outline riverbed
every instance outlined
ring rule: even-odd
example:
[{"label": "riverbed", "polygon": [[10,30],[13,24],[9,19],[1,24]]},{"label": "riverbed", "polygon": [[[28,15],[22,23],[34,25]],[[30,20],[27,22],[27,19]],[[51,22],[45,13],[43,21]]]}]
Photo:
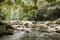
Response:
[{"label": "riverbed", "polygon": [[[35,31],[31,31],[28,33],[25,32],[27,31],[18,31],[16,32],[12,35],[6,35],[0,36],[0,40],[60,40],[60,33],[53,32],[47,33],[49,32],[42,32],[34,30]],[[28,29],[28,28],[27,27],[27,29]],[[29,28],[29,30],[30,30],[30,29]]]}]

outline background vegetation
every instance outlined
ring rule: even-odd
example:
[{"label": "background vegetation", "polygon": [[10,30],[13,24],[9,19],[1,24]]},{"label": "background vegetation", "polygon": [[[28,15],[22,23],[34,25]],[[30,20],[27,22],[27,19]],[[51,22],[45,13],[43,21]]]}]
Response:
[{"label": "background vegetation", "polygon": [[36,21],[42,21],[51,20],[52,21],[57,19],[60,18],[60,0],[0,0],[0,20],[21,20],[28,21],[26,20],[33,21],[33,20]]}]

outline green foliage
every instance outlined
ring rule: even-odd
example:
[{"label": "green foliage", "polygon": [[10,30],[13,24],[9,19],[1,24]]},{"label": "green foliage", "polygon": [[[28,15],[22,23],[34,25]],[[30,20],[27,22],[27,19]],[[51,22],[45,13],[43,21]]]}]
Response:
[{"label": "green foliage", "polygon": [[0,3],[4,1],[5,0],[0,0]]},{"label": "green foliage", "polygon": [[[60,10],[59,7],[60,7],[60,1],[57,1],[57,0],[33,0],[31,1],[29,0],[27,1],[25,0],[23,1],[23,0],[13,0],[13,1],[12,0],[0,0],[0,18],[1,20],[12,20],[12,19],[17,19],[17,20],[36,20],[37,19],[37,20],[46,20],[49,19],[50,20],[50,19],[53,20],[54,19],[54,20],[60,17],[60,16],[59,16],[60,14],[59,14],[59,11]],[[26,3],[28,3],[28,5]],[[55,8],[54,10],[53,8]],[[56,8],[58,8],[57,10]],[[58,11],[56,12],[56,11]],[[55,17],[55,16],[57,16]],[[56,17],[58,17],[56,18]],[[16,13],[16,14],[15,14]],[[54,13],[55,13],[55,14]],[[57,13],[58,13],[58,14]],[[59,14],[59,15],[58,14]]]},{"label": "green foliage", "polygon": [[56,2],[56,0],[45,0],[48,2]]},{"label": "green foliage", "polygon": [[33,10],[37,10],[38,9],[37,5],[35,5],[31,8],[33,8]]},{"label": "green foliage", "polygon": [[27,21],[28,19],[28,17],[23,18],[24,21]]},{"label": "green foliage", "polygon": [[36,5],[38,0],[33,0],[34,4]]},{"label": "green foliage", "polygon": [[24,12],[22,13],[28,13],[28,8],[29,7],[25,6],[22,11]]},{"label": "green foliage", "polygon": [[[45,5],[40,6],[40,7],[37,14],[37,18],[35,19],[42,21],[40,20],[55,20],[60,17],[59,14],[60,16],[59,12],[60,14],[59,10],[60,12],[60,8],[58,7],[60,7],[59,3],[60,5],[59,1],[55,3],[45,3]],[[43,3],[44,5],[44,2]],[[57,5],[58,5],[58,6],[57,7]],[[44,19],[42,19],[42,18],[43,18]]]},{"label": "green foliage", "polygon": [[5,32],[6,30],[5,26],[4,25],[0,25],[0,34]]}]

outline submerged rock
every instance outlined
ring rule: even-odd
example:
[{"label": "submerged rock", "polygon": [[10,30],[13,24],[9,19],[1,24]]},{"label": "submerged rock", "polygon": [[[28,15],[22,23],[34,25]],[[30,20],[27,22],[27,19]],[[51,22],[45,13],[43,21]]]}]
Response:
[{"label": "submerged rock", "polygon": [[14,32],[14,30],[10,29],[9,29],[4,33],[7,34],[12,35]]},{"label": "submerged rock", "polygon": [[57,33],[60,33],[60,31],[56,30],[58,31],[54,31]]},{"label": "submerged rock", "polygon": [[26,31],[26,33],[29,33],[29,31]]}]

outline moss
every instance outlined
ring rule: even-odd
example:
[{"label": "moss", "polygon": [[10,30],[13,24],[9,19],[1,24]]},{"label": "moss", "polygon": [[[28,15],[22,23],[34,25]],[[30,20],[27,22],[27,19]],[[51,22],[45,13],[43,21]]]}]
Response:
[{"label": "moss", "polygon": [[5,28],[6,26],[6,30],[11,29],[15,29],[10,25],[6,25]]},{"label": "moss", "polygon": [[42,29],[40,28],[45,28],[45,26],[41,25],[40,26],[36,26],[36,28]]},{"label": "moss", "polygon": [[[7,32],[5,31],[12,29],[10,30],[14,30],[14,28],[10,25],[4,22],[0,21],[0,34],[5,33]],[[9,30],[9,32],[10,32],[10,31]]]},{"label": "moss", "polygon": [[6,27],[4,25],[0,25],[0,34],[5,32],[6,31]]},{"label": "moss", "polygon": [[15,31],[12,29],[8,29],[7,32],[9,33],[13,33]]},{"label": "moss", "polygon": [[14,30],[12,29],[8,29],[5,33],[5,34],[12,35],[14,32]]},{"label": "moss", "polygon": [[0,25],[7,25],[7,23],[0,21]]}]

